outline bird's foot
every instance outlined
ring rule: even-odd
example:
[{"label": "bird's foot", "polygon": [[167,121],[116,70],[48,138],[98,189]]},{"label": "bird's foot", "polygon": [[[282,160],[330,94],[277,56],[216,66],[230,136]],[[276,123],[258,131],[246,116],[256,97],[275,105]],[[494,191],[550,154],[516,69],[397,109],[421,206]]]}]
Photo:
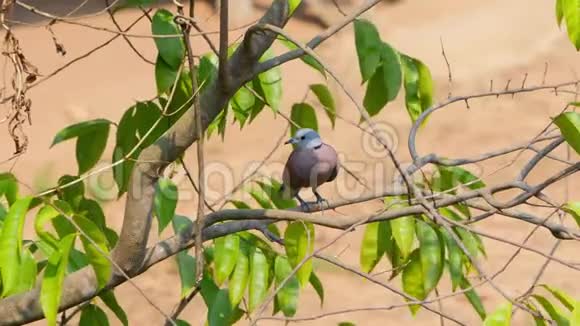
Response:
[{"label": "bird's foot", "polygon": [[297,200],[299,201],[301,210],[304,212],[310,212],[310,208],[309,204],[300,197],[297,194],[296,196]]},{"label": "bird's foot", "polygon": [[321,198],[316,201],[317,206],[318,204],[321,210],[322,210],[326,208],[330,207],[330,204],[327,199]]},{"label": "bird's foot", "polygon": [[330,207],[328,200],[327,200],[321,196],[318,192],[314,191],[314,193],[316,197],[316,203],[322,211],[325,207],[324,203],[325,205],[326,203],[326,207]]},{"label": "bird's foot", "polygon": [[300,207],[303,212],[310,212],[311,209],[309,204],[306,202],[300,202]]}]

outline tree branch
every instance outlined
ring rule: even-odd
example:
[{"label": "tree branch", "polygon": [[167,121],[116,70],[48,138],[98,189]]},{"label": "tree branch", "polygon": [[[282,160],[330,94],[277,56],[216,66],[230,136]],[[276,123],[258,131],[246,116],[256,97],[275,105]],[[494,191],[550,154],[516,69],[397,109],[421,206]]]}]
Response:
[{"label": "tree branch", "polygon": [[[162,172],[170,162],[174,161],[198,139],[199,131],[195,123],[195,110],[190,109],[161,137],[152,145],[144,149],[139,156],[130,180],[128,191],[122,230],[117,246],[113,252],[113,259],[130,275],[140,268],[143,261],[151,223],[151,215],[154,193],[154,186]],[[226,88],[218,78],[207,86],[200,96],[200,106],[203,111],[200,116],[202,129],[206,129],[211,122],[224,108],[231,95],[245,83],[246,79],[254,76],[250,74],[261,56],[270,46],[275,38],[275,33],[258,33],[248,32],[239,48],[227,63],[225,72],[231,77],[231,84]],[[271,24],[275,26],[284,26],[288,17],[288,6],[287,1],[277,0],[272,5],[259,22]]]}]

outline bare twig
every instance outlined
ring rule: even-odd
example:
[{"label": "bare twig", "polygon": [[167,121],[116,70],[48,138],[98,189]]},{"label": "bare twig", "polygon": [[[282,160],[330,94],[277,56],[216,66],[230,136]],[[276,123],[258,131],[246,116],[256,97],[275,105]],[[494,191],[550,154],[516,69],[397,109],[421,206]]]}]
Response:
[{"label": "bare twig", "polygon": [[[451,67],[445,51],[444,45],[442,37],[440,37],[440,41],[441,53],[445,61],[448,73],[448,98],[451,98],[452,94],[453,86],[453,81]],[[492,83],[490,87],[491,89],[493,84]]]}]

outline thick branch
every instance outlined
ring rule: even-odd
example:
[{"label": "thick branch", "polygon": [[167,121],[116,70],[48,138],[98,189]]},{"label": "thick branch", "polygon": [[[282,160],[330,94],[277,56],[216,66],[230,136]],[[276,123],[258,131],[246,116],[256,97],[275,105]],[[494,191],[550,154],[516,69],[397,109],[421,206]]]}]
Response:
[{"label": "thick branch", "polygon": [[[114,261],[130,275],[140,274],[153,264],[176,253],[184,248],[183,244],[174,240],[165,241],[147,252],[146,247],[151,224],[151,213],[153,204],[154,186],[159,176],[169,163],[174,161],[197,140],[198,131],[195,127],[195,111],[190,109],[160,138],[152,145],[144,149],[139,156],[138,161],[132,173],[128,191],[123,224],[119,241],[112,254]],[[203,129],[222,111],[230,97],[246,80],[253,78],[252,72],[259,59],[275,40],[275,33],[247,33],[242,44],[227,63],[225,73],[233,78],[227,88],[217,79],[206,87],[199,98],[203,113],[201,117]],[[43,318],[39,302],[39,288],[26,293],[10,297],[0,301],[0,324],[20,324]],[[87,267],[66,277],[63,286],[61,309],[65,309],[76,305],[97,295],[97,285],[92,268]],[[284,26],[288,18],[288,3],[283,0],[276,0],[259,22],[280,27]],[[205,230],[210,238],[224,234],[222,226],[213,226]],[[257,227],[250,221],[243,221],[235,224],[240,230]],[[109,283],[109,287],[114,287],[126,280],[115,274]]]},{"label": "thick branch", "polygon": [[[405,216],[425,213],[425,208],[418,204],[413,206],[390,210],[370,215],[334,216],[330,218],[324,215],[307,214],[296,210],[224,210],[209,214],[204,219],[206,223],[203,232],[204,241],[245,230],[260,229],[265,225],[284,220],[295,220],[308,221],[318,225],[341,229],[347,229],[355,224],[368,223],[387,220]],[[43,318],[39,300],[39,287],[35,290],[6,298],[0,302],[0,314],[3,318],[0,325],[10,325],[26,323]],[[98,294],[95,276],[91,268],[87,267],[68,276],[64,282],[61,310],[69,308],[94,297]],[[132,276],[139,275],[155,264],[176,254],[180,251],[193,246],[196,232],[186,229],[183,233],[163,241],[145,251],[143,266],[136,270]],[[489,188],[485,190],[470,191],[454,196],[448,196],[441,200],[435,202],[435,207],[443,207],[483,196],[515,188],[523,188],[522,183],[508,183]],[[392,191],[381,194],[365,196],[351,201],[341,201],[330,205],[330,209],[374,199],[397,193]],[[550,178],[546,181],[534,187],[528,187],[526,192],[535,192],[544,187],[550,181],[557,180],[560,176],[569,174],[570,170],[566,169]],[[571,235],[578,239],[578,232],[567,230],[556,224],[551,225],[544,222],[540,225],[549,228],[554,226],[556,233]],[[127,281],[117,272],[106,288],[113,288]],[[536,223],[530,220],[530,216],[503,210],[507,215],[527,222]],[[540,251],[523,248],[537,253]],[[315,209],[320,210],[321,206]]]},{"label": "thick branch", "polygon": [[[160,138],[152,145],[142,151],[133,171],[128,191],[123,224],[119,241],[113,253],[113,257],[120,266],[131,275],[140,268],[144,258],[146,245],[151,224],[151,212],[153,204],[154,186],[163,170],[169,163],[174,161],[198,139],[198,131],[195,125],[195,111],[190,109]],[[225,72],[231,79],[227,89],[218,78],[201,93],[200,102],[203,112],[201,116],[204,131],[212,120],[222,111],[230,97],[246,80],[242,78],[253,78],[252,72],[259,59],[270,46],[275,38],[275,34],[270,32],[260,33],[255,33],[248,32],[241,45],[228,62],[225,68]],[[283,27],[288,18],[288,6],[286,1],[276,0],[259,22]]]}]

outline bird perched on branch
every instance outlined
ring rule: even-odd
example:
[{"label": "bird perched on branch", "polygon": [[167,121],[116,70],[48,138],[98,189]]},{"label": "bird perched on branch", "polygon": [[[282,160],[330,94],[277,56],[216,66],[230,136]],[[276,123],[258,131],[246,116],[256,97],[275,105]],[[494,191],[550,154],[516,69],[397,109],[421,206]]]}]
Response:
[{"label": "bird perched on branch", "polygon": [[338,158],[335,149],[330,145],[323,143],[318,133],[310,128],[304,128],[296,131],[295,135],[284,144],[296,144],[295,148],[288,158],[283,174],[283,184],[281,188],[284,198],[288,199],[295,197],[300,203],[303,210],[309,210],[309,206],[299,195],[299,191],[303,188],[312,188],[313,193],[316,197],[316,203],[319,205],[327,201],[317,192],[317,188],[324,183],[332,181],[336,178],[338,171]]}]

